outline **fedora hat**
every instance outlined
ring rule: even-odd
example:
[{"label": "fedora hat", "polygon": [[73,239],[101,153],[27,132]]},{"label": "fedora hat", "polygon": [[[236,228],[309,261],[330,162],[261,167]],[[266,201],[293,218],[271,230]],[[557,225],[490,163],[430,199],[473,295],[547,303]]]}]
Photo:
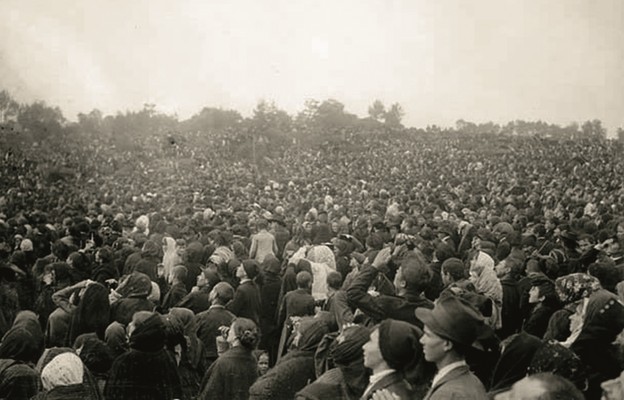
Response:
[{"label": "fedora hat", "polygon": [[480,338],[487,329],[485,323],[484,318],[477,309],[466,300],[460,297],[453,295],[443,295],[438,300],[432,310],[424,308],[416,308],[415,313],[417,318],[424,323],[424,325],[437,335],[463,345],[470,346],[479,338]]}]

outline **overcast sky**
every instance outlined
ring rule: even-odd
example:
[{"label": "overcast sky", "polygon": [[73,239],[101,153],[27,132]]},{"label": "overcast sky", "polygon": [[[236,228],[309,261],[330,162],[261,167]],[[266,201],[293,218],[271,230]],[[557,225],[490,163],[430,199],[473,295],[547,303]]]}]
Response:
[{"label": "overcast sky", "polygon": [[260,99],[272,100],[291,114],[301,109],[305,100],[334,98],[344,103],[348,111],[364,116],[373,100],[400,103],[406,112],[404,123],[409,126],[452,125],[460,118],[477,122],[540,119],[561,124],[598,118],[612,131],[624,124],[624,0],[407,0],[299,1],[248,0],[148,1],[2,0],[0,16],[0,85],[23,103],[39,99],[61,107],[66,117],[75,121],[77,113],[97,108],[108,114],[129,109],[139,110],[145,102],[157,103],[158,109],[187,118],[205,106],[233,108],[248,116]]}]

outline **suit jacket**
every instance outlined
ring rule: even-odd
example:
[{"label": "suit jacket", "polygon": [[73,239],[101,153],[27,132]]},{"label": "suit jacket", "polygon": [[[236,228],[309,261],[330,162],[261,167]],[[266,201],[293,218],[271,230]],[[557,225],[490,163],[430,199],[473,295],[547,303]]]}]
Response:
[{"label": "suit jacket", "polygon": [[374,384],[369,390],[366,390],[360,400],[370,400],[375,392],[379,390],[385,389],[397,395],[401,399],[411,399],[413,395],[413,392],[411,387],[399,372],[394,372],[385,376],[379,381]]},{"label": "suit jacket", "polygon": [[488,399],[484,386],[478,378],[469,370],[468,366],[462,366],[452,370],[431,388],[423,400],[484,400]]},{"label": "suit jacket", "polygon": [[219,326],[229,326],[235,317],[236,316],[222,307],[213,307],[195,316],[196,330],[197,337],[200,339],[204,346],[206,351],[205,355],[208,362],[208,364],[217,359],[218,355],[216,342],[216,338],[220,335]]},{"label": "suit jacket", "polygon": [[226,309],[228,310],[238,317],[248,318],[255,322],[258,327],[260,325],[261,303],[260,291],[254,281],[246,281],[238,286],[234,295],[234,298],[226,305]]}]

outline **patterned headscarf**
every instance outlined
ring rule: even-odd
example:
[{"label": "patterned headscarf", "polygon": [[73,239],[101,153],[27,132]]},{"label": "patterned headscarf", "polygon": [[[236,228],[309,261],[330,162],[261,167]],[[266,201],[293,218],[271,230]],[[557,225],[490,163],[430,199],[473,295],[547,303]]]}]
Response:
[{"label": "patterned headscarf", "polygon": [[555,282],[555,286],[557,294],[562,303],[567,304],[574,303],[584,298],[588,297],[593,293],[601,288],[600,283],[597,278],[596,278],[584,273],[574,273],[557,278]]},{"label": "patterned headscarf", "polygon": [[84,366],[80,358],[76,355],[72,353],[67,352],[59,355],[50,361],[42,371],[41,378],[44,389],[48,391],[56,387],[74,385],[83,383],[84,371]]}]

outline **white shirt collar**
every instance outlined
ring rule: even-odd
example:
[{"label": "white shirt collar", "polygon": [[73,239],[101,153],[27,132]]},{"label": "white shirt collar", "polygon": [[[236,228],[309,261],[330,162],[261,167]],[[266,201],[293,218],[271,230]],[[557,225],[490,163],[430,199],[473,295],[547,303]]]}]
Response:
[{"label": "white shirt collar", "polygon": [[362,398],[364,398],[369,394],[369,390],[378,382],[384,377],[393,373],[397,371],[394,369],[387,369],[374,374],[372,374],[369,378],[369,384],[366,389],[362,396]]},{"label": "white shirt collar", "polygon": [[459,368],[463,366],[467,366],[467,364],[464,359],[447,365],[439,370],[435,376],[432,382],[432,387],[434,387],[441,379],[447,375],[453,370],[457,368]]}]

